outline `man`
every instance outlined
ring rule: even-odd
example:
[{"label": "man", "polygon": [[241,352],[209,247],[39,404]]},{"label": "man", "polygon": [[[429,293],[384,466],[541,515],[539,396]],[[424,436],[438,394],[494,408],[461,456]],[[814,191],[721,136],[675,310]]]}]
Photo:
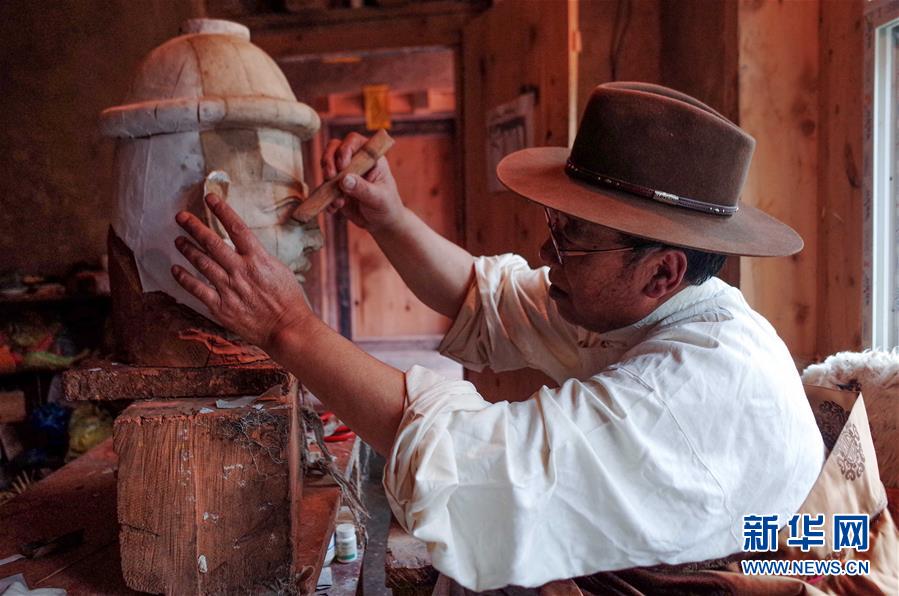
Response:
[{"label": "man", "polygon": [[[740,552],[743,515],[778,514],[781,526],[802,504],[822,468],[823,444],[788,351],[771,326],[748,306],[739,291],[714,278],[726,254],[787,255],[800,250],[802,242],[790,228],[739,200],[755,141],[701,102],[667,88],[635,83],[599,85],[587,105],[573,148],[534,148],[512,154],[499,165],[498,176],[510,189],[546,207],[550,234],[540,253],[547,266],[534,271],[514,255],[476,259],[432,230],[403,206],[385,160],[364,177],[345,177],[343,209],[353,222],[369,230],[411,289],[429,306],[455,320],[440,349],[470,368],[502,370],[531,367],[545,371],[560,386],[544,387],[524,402],[488,404],[468,382],[450,381],[418,366],[403,374],[361,352],[314,317],[287,269],[267,255],[235,214],[215,196],[206,199],[235,242],[233,251],[187,212],[177,220],[194,239],[180,238],[176,245],[209,283],[176,266],[172,274],[221,321],[286,367],[378,451],[389,456],[384,481],[392,509],[409,532],[428,543],[435,567],[467,588],[481,591],[508,585],[539,586],[553,580],[634,567],[710,560]],[[322,161],[326,175],[333,178],[365,140],[353,136],[330,144]]]}]

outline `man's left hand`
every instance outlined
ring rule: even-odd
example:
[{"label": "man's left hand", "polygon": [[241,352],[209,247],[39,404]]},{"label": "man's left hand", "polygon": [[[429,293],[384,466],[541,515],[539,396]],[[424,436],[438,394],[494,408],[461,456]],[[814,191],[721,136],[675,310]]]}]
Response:
[{"label": "man's left hand", "polygon": [[280,332],[293,325],[302,325],[303,320],[314,315],[309,307],[302,289],[291,271],[280,261],[268,253],[233,209],[218,196],[211,194],[205,197],[209,208],[222,223],[235,248],[231,248],[222,238],[192,214],[182,211],[176,217],[176,221],[193,239],[181,236],[175,240],[176,247],[208,282],[202,280],[178,265],[172,266],[172,273],[176,281],[205,305],[213,316],[224,326],[249,342],[267,351]]}]

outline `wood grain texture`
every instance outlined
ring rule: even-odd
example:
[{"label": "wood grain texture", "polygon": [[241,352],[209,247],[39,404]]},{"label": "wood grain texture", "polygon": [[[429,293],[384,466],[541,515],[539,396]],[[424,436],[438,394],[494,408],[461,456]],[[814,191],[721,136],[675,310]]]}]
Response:
[{"label": "wood grain texture", "polygon": [[578,75],[577,114],[581,115],[592,90],[598,84],[615,80],[632,81],[659,82],[661,74],[660,69],[662,36],[660,19],[661,4],[659,0],[633,0],[629,2],[581,2],[578,11],[578,26],[582,43],[582,50],[578,58]]},{"label": "wood grain texture", "polygon": [[[415,297],[383,254],[369,233],[351,224],[347,227],[352,308],[352,326],[354,339],[362,340],[376,338],[418,336],[442,334],[449,328],[450,321],[427,307]],[[456,175],[456,155],[453,134],[417,134],[406,136],[398,136],[388,158],[401,195],[406,205],[438,233],[451,240],[456,241],[455,203],[459,190]]]},{"label": "wood grain texture", "polygon": [[343,52],[389,48],[402,48],[432,46],[452,46],[460,43],[462,29],[469,20],[484,8],[478,4],[439,0],[435,2],[411,3],[407,6],[382,8],[365,7],[349,11],[345,10],[314,11],[301,15],[274,15],[240,19],[251,28],[252,41],[277,61],[304,54]]},{"label": "wood grain texture", "polygon": [[741,286],[749,304],[769,320],[797,359],[808,359],[816,354],[818,311],[817,288],[819,273],[818,240],[819,229],[818,104],[818,8],[818,1],[784,2],[741,2],[739,15],[740,31],[740,125],[756,138],[757,144],[743,199],[747,203],[758,207],[793,227],[805,240],[805,250],[789,258],[742,259]]},{"label": "wood grain texture", "polygon": [[[310,594],[314,592],[315,584],[321,569],[330,539],[335,529],[337,516],[341,503],[341,488],[329,477],[305,478],[303,489],[303,496],[300,519],[297,528],[294,550],[296,589],[301,594]],[[357,438],[330,444],[329,449],[334,457],[337,468],[349,478],[358,471],[360,440]]]},{"label": "wood grain texture", "polygon": [[[571,44],[573,24],[569,18],[576,7],[573,2],[557,2],[553,11],[543,11],[539,3],[516,0],[508,0],[494,6],[469,24],[464,33],[462,90],[464,124],[466,213],[465,246],[474,255],[487,255],[513,252],[523,255],[533,267],[539,265],[538,251],[547,234],[543,211],[538,205],[507,191],[490,193],[488,189],[486,146],[486,113],[492,108],[515,99],[525,90],[535,90],[537,98],[535,109],[535,145],[540,146],[567,146],[571,140],[576,98],[571,79],[576,76],[577,60]],[[524,399],[549,379],[532,369],[498,375],[490,372],[467,374],[486,398],[494,401]],[[505,31],[501,37],[491,33],[497,30]]]},{"label": "wood grain texture", "polygon": [[289,442],[292,409],[289,400],[262,401],[263,408],[215,409],[215,399],[195,400],[148,401],[132,405],[115,420],[115,448],[119,458],[118,502],[122,571],[127,585],[142,591],[171,594],[203,594],[248,591],[290,580],[292,559],[291,511],[295,490],[291,485]]},{"label": "wood grain texture", "polygon": [[259,395],[276,385],[289,386],[290,374],[270,361],[245,365],[230,365],[210,367],[183,368],[165,367],[135,367],[107,362],[91,362],[63,373],[63,393],[69,401],[151,399],[216,396],[221,397]]},{"label": "wood grain texture", "polygon": [[820,6],[819,88],[818,218],[818,274],[817,345],[816,356],[821,357],[843,350],[859,351],[863,346],[862,322],[865,308],[870,308],[870,303],[865,301],[862,271],[864,249],[862,176],[870,176],[871,166],[863,163],[864,81],[864,11],[866,3],[861,0],[823,0]]}]

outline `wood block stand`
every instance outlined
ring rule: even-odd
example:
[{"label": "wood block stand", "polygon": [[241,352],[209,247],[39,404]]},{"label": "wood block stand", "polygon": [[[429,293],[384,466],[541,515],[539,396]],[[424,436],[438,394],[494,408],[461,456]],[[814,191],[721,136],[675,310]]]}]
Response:
[{"label": "wood block stand", "polygon": [[[299,420],[300,402],[297,380],[272,363],[183,369],[124,366],[107,363],[74,370],[64,376],[67,399],[132,399],[136,397],[178,397],[173,399],[138,401],[128,407],[116,421],[114,442],[119,464],[117,508],[122,574],[128,587],[139,591],[170,594],[252,593],[263,592],[310,593],[314,588],[339,505],[339,488],[317,493],[319,498],[304,500],[300,441],[305,440]],[[278,389],[243,407],[216,408],[217,398],[263,394],[274,383]]]},{"label": "wood block stand", "polygon": [[216,409],[214,398],[137,402],[116,418],[114,448],[119,457],[118,504],[122,569],[127,585],[143,592],[177,594],[243,593],[266,588],[273,591],[292,577],[292,514],[301,499],[302,475],[291,472],[291,464],[301,465],[289,452],[289,438],[296,425],[289,400],[278,399],[235,409]]}]

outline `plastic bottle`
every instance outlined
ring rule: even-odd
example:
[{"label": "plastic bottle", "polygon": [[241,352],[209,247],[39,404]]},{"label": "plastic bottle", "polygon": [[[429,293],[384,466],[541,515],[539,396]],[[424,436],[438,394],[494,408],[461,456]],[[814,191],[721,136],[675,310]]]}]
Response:
[{"label": "plastic bottle", "polygon": [[353,562],[357,557],[356,530],[354,525],[349,523],[342,523],[337,525],[336,530],[336,561],[343,563]]}]

